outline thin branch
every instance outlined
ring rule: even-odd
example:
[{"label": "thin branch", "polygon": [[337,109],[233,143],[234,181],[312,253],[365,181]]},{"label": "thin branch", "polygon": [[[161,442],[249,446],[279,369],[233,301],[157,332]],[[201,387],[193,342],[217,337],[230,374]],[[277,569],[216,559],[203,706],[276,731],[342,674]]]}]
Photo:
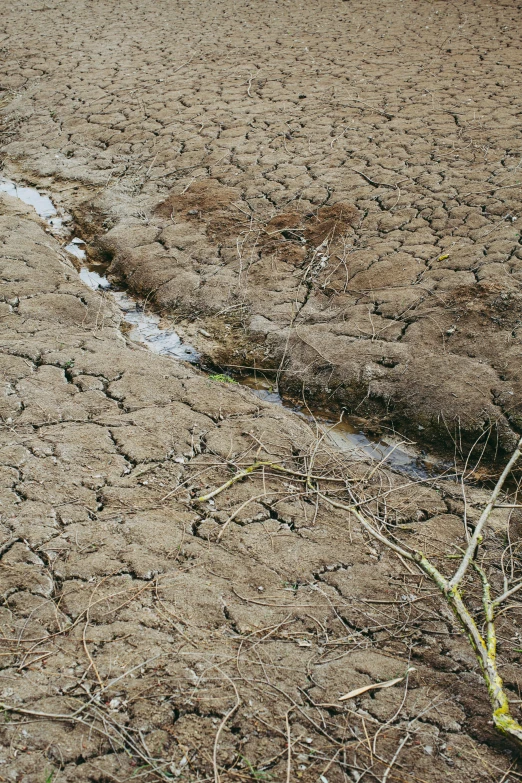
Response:
[{"label": "thin branch", "polygon": [[400,742],[396,752],[393,757],[384,774],[382,779],[382,783],[386,783],[390,772],[398,757],[402,749],[408,740],[409,740],[410,736],[408,733]]},{"label": "thin branch", "polygon": [[522,582],[520,582],[510,589],[506,591],[492,602],[493,607],[495,608],[502,603],[502,602],[522,588]]},{"label": "thin branch", "polygon": [[216,733],[213,750],[213,756],[214,778],[215,783],[220,783],[220,779],[217,758],[218,749],[220,736],[223,729],[227,722],[240,706],[241,702],[237,688],[235,684],[231,678],[216,665],[214,666],[230,683],[234,690],[236,701],[232,708],[226,713],[221,722]]},{"label": "thin branch", "polygon": [[198,497],[198,502],[204,502],[213,498],[239,481],[247,477],[259,469],[264,467],[268,467],[276,471],[297,477],[309,481],[310,479],[327,481],[344,484],[346,483],[346,479],[341,479],[330,477],[325,477],[311,476],[295,471],[273,462],[269,461],[258,461],[237,473],[229,480],[208,494]]},{"label": "thin branch", "polygon": [[289,720],[289,713],[293,710],[290,708],[285,715],[286,728],[287,736],[287,745],[288,749],[287,758],[287,764],[286,783],[291,783],[291,767],[292,749],[291,734]]},{"label": "thin branch", "polygon": [[449,583],[451,588],[456,588],[461,582],[473,558],[476,549],[482,538],[482,532],[488,521],[497,499],[507,478],[516,462],[522,454],[522,437],[500,477],[482,514],[476,526],[460,565],[455,574]]}]

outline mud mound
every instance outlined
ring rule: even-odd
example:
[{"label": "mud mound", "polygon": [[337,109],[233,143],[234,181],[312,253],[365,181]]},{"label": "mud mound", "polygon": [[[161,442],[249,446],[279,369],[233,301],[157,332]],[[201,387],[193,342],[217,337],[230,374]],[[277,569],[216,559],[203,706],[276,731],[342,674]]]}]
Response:
[{"label": "mud mound", "polygon": [[238,199],[240,193],[232,188],[223,186],[216,180],[207,180],[190,185],[185,192],[179,195],[173,194],[157,206],[155,211],[159,216],[170,217],[174,220],[182,219],[192,216],[204,216],[215,211],[226,209],[233,201]]}]

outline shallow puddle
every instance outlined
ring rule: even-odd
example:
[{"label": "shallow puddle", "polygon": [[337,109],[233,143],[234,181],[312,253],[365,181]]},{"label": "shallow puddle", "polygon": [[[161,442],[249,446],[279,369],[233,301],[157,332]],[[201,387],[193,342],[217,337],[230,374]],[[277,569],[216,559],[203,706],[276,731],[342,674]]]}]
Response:
[{"label": "shallow puddle", "polygon": [[[198,361],[200,355],[191,346],[184,344],[179,336],[173,329],[160,327],[160,317],[153,313],[146,313],[142,304],[127,293],[113,288],[105,273],[105,266],[98,264],[92,264],[88,261],[84,241],[78,237],[74,237],[62,246],[71,255],[81,262],[79,277],[91,290],[107,290],[122,312],[123,320],[132,326],[127,335],[130,339],[148,346],[154,352],[194,363]],[[68,215],[60,215],[49,196],[41,193],[34,188],[26,186],[21,186],[6,178],[1,178],[0,183],[0,192],[6,193],[19,199],[24,203],[34,208],[38,215],[48,223],[57,234],[72,218]]]},{"label": "shallow puddle", "polygon": [[[93,290],[106,290],[118,306],[120,310],[124,321],[132,327],[126,333],[129,339],[145,345],[153,352],[193,363],[197,362],[200,358],[198,352],[191,346],[183,342],[177,333],[171,328],[161,326],[161,317],[154,313],[146,311],[146,307],[138,300],[129,295],[126,291],[114,289],[104,273],[104,266],[84,263],[81,268],[79,274],[81,280]],[[70,251],[71,244],[64,248]],[[78,257],[77,251],[72,253]]]},{"label": "shallow puddle", "polygon": [[418,477],[427,478],[430,474],[429,465],[435,463],[420,456],[413,447],[394,437],[383,435],[379,441],[371,441],[358,426],[350,420],[349,416],[339,422],[319,420],[321,426],[327,433],[327,439],[343,451],[355,452],[362,459],[370,458],[385,463],[399,471]]},{"label": "shallow puddle", "polygon": [[[276,386],[260,374],[240,377],[240,383],[249,388],[261,400],[289,408],[312,424],[317,426],[328,442],[343,452],[349,452],[351,457],[378,460],[400,471],[419,478],[424,478],[434,474],[437,463],[423,457],[413,448],[390,436],[383,436],[378,440],[372,440],[362,431],[360,420],[349,416],[340,421],[331,420],[321,412],[305,409],[283,401]],[[123,290],[113,287],[105,274],[105,265],[88,262],[85,243],[80,237],[72,237],[62,247],[80,263],[79,276],[83,283],[93,290],[106,291],[121,311],[123,321],[132,327],[126,332],[129,339],[147,346],[152,352],[197,364],[201,356],[192,346],[184,343],[174,329],[162,325],[160,316],[146,310],[146,306]],[[27,186],[21,186],[6,178],[0,178],[0,193],[6,193],[33,207],[39,216],[46,221],[58,238],[63,240],[64,231],[72,220],[69,215],[59,213],[49,196]]]},{"label": "shallow puddle", "polygon": [[42,194],[35,189],[27,186],[18,185],[8,178],[0,178],[0,193],[5,193],[18,199],[27,205],[32,206],[40,217],[46,220],[53,229],[57,230],[63,227],[63,224],[71,217],[67,216],[60,216],[49,196]]},{"label": "shallow puddle", "polygon": [[102,274],[100,274],[93,270],[83,266],[79,273],[80,279],[93,290],[105,289],[109,289],[111,285],[108,279]]},{"label": "shallow puddle", "polygon": [[277,387],[260,372],[255,374],[241,376],[239,380],[241,384],[250,388],[256,396],[265,401],[281,405],[291,409],[312,425],[316,425],[326,441],[341,451],[350,453],[351,457],[381,461],[398,470],[420,478],[431,475],[431,467],[435,467],[437,460],[424,458],[411,446],[392,436],[383,436],[378,440],[371,440],[361,429],[361,420],[353,416],[345,416],[337,421],[328,417],[323,411],[305,408],[290,402],[285,403],[279,393]]},{"label": "shallow puddle", "polygon": [[74,237],[69,243],[64,246],[65,250],[66,250],[77,258],[82,261],[86,259],[86,252],[82,247],[86,243],[78,237]]},{"label": "shallow puddle", "polygon": [[128,333],[129,338],[146,345],[154,352],[162,355],[166,355],[194,363],[198,361],[199,355],[193,347],[182,342],[181,338],[173,329],[160,326],[160,317],[154,313],[147,313],[139,302],[124,291],[113,291],[112,296],[122,311],[124,320],[133,326]]},{"label": "shallow puddle", "polygon": [[243,385],[251,389],[254,394],[263,401],[281,405],[283,405],[283,401],[277,389],[277,387],[270,383],[270,381],[264,378],[262,374],[242,375],[238,377],[239,382]]}]

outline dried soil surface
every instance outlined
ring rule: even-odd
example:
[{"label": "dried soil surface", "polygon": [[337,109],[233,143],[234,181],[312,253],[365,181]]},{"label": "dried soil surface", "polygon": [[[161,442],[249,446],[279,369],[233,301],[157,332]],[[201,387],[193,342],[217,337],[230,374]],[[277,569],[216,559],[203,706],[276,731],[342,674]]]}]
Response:
[{"label": "dried soil surface", "polygon": [[[405,486],[404,477],[317,447],[315,432],[292,413],[127,342],[112,301],[86,288],[60,245],[30,209],[3,195],[0,199],[2,424],[0,450],[1,567],[0,780],[28,783],[176,779],[190,781],[408,781],[513,781],[522,774],[507,744],[491,730],[488,699],[474,656],[445,605],[416,571],[363,536],[355,520],[306,493],[300,478],[260,473],[203,503],[196,499],[256,459],[276,461],[301,474],[314,454],[318,471],[340,475],[370,494],[389,492],[379,511],[403,526],[398,535],[422,548],[447,570],[486,498],[486,491],[470,487],[466,506],[459,485],[445,480]],[[0,21],[0,86],[4,91],[3,165],[9,176],[49,187],[128,285],[183,319],[184,328],[216,362],[286,364],[281,383],[369,410],[386,409],[439,437],[457,424],[466,439],[494,421],[503,448],[510,449],[520,413],[519,286],[521,251],[515,222],[521,199],[516,185],[520,158],[519,9],[515,3],[377,2],[274,3],[66,2],[10,3]],[[499,617],[499,660],[514,714],[520,718],[520,615],[515,608]],[[497,562],[508,540],[515,553],[522,523],[519,510],[497,509],[486,542],[487,567]],[[339,702],[349,690],[403,676],[398,685]],[[492,569],[493,585],[502,591],[502,573]]]},{"label": "dried soil surface", "polygon": [[[521,7],[515,0],[460,2],[409,0],[286,2],[66,2],[35,0],[10,3],[0,25],[6,61],[0,72],[0,87],[17,95],[10,105],[12,141],[3,147],[12,165],[38,182],[60,180],[65,202],[95,235],[112,228],[102,243],[113,258],[112,272],[185,321],[201,348],[221,364],[286,367],[280,383],[286,392],[307,393],[353,410],[390,416],[424,438],[470,442],[493,423],[499,445],[509,451],[521,426],[521,374],[520,349],[522,250],[518,219],[521,207]],[[204,339],[196,326],[213,335]]]},{"label": "dried soil surface", "polygon": [[[2,596],[0,701],[8,711],[1,721],[3,780],[42,783],[49,780],[78,781],[131,780],[145,757],[159,759],[162,772],[184,780],[286,780],[290,735],[292,780],[353,781],[367,769],[380,780],[403,741],[389,780],[499,780],[512,763],[509,749],[490,729],[487,696],[470,649],[430,584],[388,552],[365,539],[354,521],[304,493],[298,477],[257,476],[203,503],[196,498],[229,478],[234,465],[274,459],[301,474],[316,446],[314,435],[297,416],[256,398],[249,390],[216,383],[192,368],[125,343],[112,302],[85,287],[60,247],[30,210],[4,195],[0,221],[3,291],[0,318],[3,377],[1,468]],[[406,524],[408,539],[438,558],[463,545],[463,502],[457,483],[404,486],[404,478],[378,468],[366,483],[370,495],[387,490],[388,519]],[[502,673],[517,711],[520,641],[515,612],[500,618]],[[318,450],[315,469],[356,481],[369,473],[369,466]],[[409,665],[415,666],[406,683],[341,705],[337,698],[351,689],[404,675]],[[509,527],[509,510],[497,510],[488,541],[490,561],[498,561]],[[467,520],[475,520],[487,493],[470,489]],[[78,721],[44,720],[49,715],[77,715]],[[520,524],[511,516],[511,535],[517,540]]]}]

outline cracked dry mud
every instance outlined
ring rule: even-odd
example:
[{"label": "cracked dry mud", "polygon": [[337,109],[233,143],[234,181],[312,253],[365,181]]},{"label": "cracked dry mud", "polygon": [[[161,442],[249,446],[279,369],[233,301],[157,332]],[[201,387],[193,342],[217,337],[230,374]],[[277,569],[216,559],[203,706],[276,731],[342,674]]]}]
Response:
[{"label": "cracked dry mud", "polygon": [[[6,176],[45,188],[74,218],[93,252],[110,262],[110,273],[180,322],[180,330],[218,365],[283,366],[281,389],[408,424],[426,440],[469,442],[490,425],[501,449],[510,450],[520,427],[520,211],[520,9],[515,2],[251,2],[127,2],[18,0],[4,9],[0,23],[3,169]],[[228,480],[233,465],[267,458],[302,471],[316,434],[294,414],[128,342],[113,301],[85,287],[60,243],[30,209],[8,196],[0,196],[2,425],[0,450],[1,512],[0,703],[14,707],[0,716],[0,780],[32,783],[142,779],[316,781],[513,781],[522,774],[507,743],[492,731],[488,700],[474,656],[451,615],[429,584],[388,551],[365,539],[353,519],[305,494],[299,481],[261,474],[201,504],[196,497]],[[369,491],[391,488],[388,514],[406,526],[402,534],[442,562],[464,544],[463,519],[476,520],[488,493],[469,486],[465,507],[460,486],[450,481],[409,484],[398,474],[322,449],[317,461],[356,481],[371,472]],[[499,616],[501,674],[519,719],[520,614],[515,609]],[[509,540],[517,546],[522,526],[519,510],[497,509],[485,545],[491,563]],[[398,686],[338,702],[351,689],[404,675],[409,665],[415,668]],[[75,720],[46,718],[77,712]]]},{"label": "cracked dry mud", "polygon": [[[417,0],[305,3],[148,3],[48,2],[12,3],[2,18],[2,45],[8,49],[0,86],[15,95],[9,107],[11,141],[4,148],[13,169],[57,187],[85,230],[97,235],[113,260],[111,271],[157,304],[184,319],[198,346],[223,364],[286,368],[280,380],[283,391],[319,396],[351,410],[387,416],[425,438],[468,443],[490,425],[501,448],[510,450],[521,423],[520,325],[521,305],[520,182],[520,9],[516,2],[429,2]],[[198,325],[214,337],[204,340]]]}]

